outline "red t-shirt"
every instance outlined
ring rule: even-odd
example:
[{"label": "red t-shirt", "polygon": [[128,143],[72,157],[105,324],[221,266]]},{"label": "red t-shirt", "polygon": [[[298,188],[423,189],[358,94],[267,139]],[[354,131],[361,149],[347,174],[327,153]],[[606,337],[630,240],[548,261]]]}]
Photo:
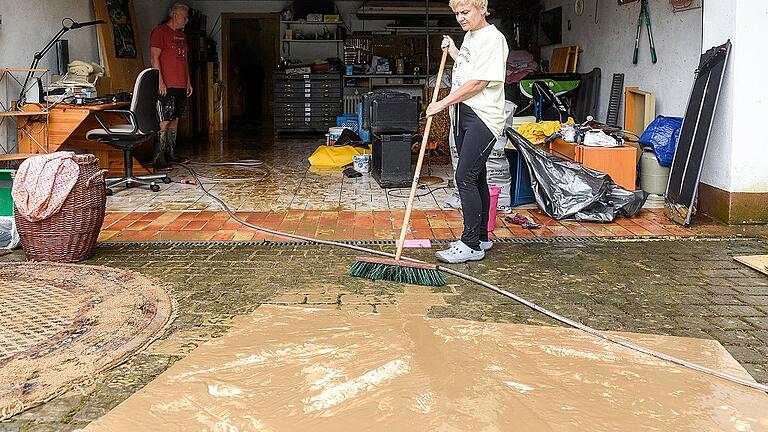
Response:
[{"label": "red t-shirt", "polygon": [[167,88],[186,88],[188,68],[187,57],[188,48],[185,35],[182,31],[173,29],[166,24],[161,24],[154,29],[151,34],[151,47],[161,49],[160,60],[160,69],[162,78]]}]

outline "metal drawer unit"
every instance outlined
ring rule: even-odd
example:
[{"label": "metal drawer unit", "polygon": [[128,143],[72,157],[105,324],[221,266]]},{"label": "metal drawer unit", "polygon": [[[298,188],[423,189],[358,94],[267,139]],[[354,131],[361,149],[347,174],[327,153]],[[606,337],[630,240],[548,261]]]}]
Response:
[{"label": "metal drawer unit", "polygon": [[296,75],[287,75],[281,72],[276,72],[273,76],[274,103],[273,107],[274,117],[274,131],[275,135],[281,132],[327,132],[328,128],[336,125],[336,117],[341,114],[341,78],[339,74],[319,73]]}]

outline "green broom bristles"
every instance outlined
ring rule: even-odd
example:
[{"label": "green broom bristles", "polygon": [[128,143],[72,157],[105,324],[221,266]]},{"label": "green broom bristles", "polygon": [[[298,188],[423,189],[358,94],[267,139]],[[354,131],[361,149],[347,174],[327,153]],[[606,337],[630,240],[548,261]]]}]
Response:
[{"label": "green broom bristles", "polygon": [[349,276],[365,278],[373,280],[387,280],[402,283],[429,286],[442,286],[447,283],[439,270],[435,269],[417,268],[398,265],[393,265],[360,261],[356,261],[351,267],[349,271]]}]

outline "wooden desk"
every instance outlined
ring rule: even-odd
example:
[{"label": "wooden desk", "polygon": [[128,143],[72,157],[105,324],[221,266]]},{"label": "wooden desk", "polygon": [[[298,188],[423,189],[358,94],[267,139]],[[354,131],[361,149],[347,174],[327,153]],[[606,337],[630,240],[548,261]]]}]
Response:
[{"label": "wooden desk", "polygon": [[626,145],[619,147],[589,147],[566,142],[559,138],[549,143],[549,152],[568,160],[581,164],[586,167],[608,174],[615,183],[631,191],[636,190],[636,158],[637,150],[634,146]]},{"label": "wooden desk", "polygon": [[[40,114],[41,108],[33,104],[27,104],[23,110],[34,113],[26,116],[19,116],[19,126],[20,130],[18,136],[18,149],[19,153],[41,154],[64,150],[93,154],[98,158],[100,167],[109,170],[110,175],[122,175],[124,171],[123,151],[99,142],[87,140],[85,135],[89,130],[101,128],[93,114],[104,110],[125,108],[129,106],[128,102],[115,103],[91,106],[58,105],[51,109],[45,114]],[[106,125],[126,124],[126,120],[116,113],[98,113]],[[145,174],[150,173],[134,157],[134,174]],[[47,114],[47,127],[44,118]],[[147,146],[152,146],[148,141]]]}]

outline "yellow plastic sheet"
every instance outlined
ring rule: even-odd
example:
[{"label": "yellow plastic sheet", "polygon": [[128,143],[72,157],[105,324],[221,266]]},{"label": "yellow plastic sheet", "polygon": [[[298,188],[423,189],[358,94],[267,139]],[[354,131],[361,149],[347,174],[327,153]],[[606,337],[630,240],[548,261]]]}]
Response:
[{"label": "yellow plastic sheet", "polygon": [[[562,124],[557,121],[543,121],[536,123],[530,123],[524,124],[519,127],[518,132],[534,144],[541,144],[545,139],[559,130]],[[574,120],[570,116],[565,124],[574,124]]]},{"label": "yellow plastic sheet", "polygon": [[316,150],[308,159],[312,166],[318,168],[339,168],[352,163],[353,161],[353,156],[366,153],[364,149],[358,147],[348,146],[332,146],[322,145],[316,149]]}]

